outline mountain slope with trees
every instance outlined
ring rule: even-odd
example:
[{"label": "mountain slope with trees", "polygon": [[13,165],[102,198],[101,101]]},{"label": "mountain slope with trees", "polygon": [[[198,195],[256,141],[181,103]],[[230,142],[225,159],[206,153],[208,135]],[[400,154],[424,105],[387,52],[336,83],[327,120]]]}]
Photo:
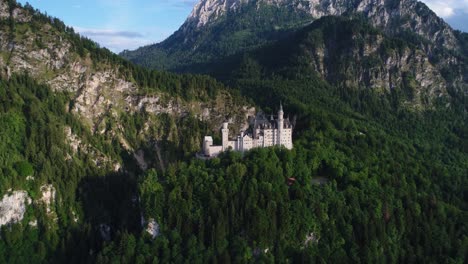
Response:
[{"label": "mountain slope with trees", "polygon": [[[409,17],[383,25],[371,20],[382,12],[369,12],[370,16],[350,14],[340,17],[324,17],[308,25],[307,12],[292,11],[279,5],[265,7],[252,0],[244,6],[234,5],[232,10],[223,10],[220,2],[233,3],[237,1],[201,1],[183,27],[165,42],[122,54],[137,63],[151,67],[166,67],[171,70],[209,73],[266,109],[281,100],[298,120],[294,135],[295,149],[290,153],[280,150],[257,150],[242,158],[231,153],[209,163],[194,162],[177,166],[170,172],[162,173],[148,172],[140,185],[145,217],[156,219],[168,236],[161,235],[154,241],[123,234],[98,258],[103,262],[110,262],[121,258],[146,261],[155,259],[176,262],[180,260],[234,262],[401,262],[462,261],[467,258],[466,251],[460,249],[467,243],[466,226],[461,219],[467,216],[464,189],[467,183],[467,144],[466,50],[463,46],[465,33],[454,32],[422,4],[403,10],[404,5],[415,5],[416,1],[382,1],[368,10],[414,12],[417,19]],[[132,254],[115,254],[116,247],[129,241],[138,241]],[[175,201],[185,210],[176,212],[156,206],[157,201]],[[438,30],[448,33],[446,45],[429,38]],[[271,29],[283,17],[291,26],[285,31]],[[429,26],[426,32],[415,30],[422,16]],[[219,195],[205,196],[204,187],[210,183]],[[161,182],[161,192],[148,191],[155,181]],[[297,179],[295,185],[286,187],[290,177]],[[417,35],[399,26],[407,24]],[[181,219],[190,219],[187,225],[179,225]],[[199,249],[200,254],[192,253],[191,248]],[[234,168],[239,179],[230,174]],[[212,16],[201,15],[206,9]],[[427,196],[425,202],[415,197]],[[439,205],[448,207],[434,209]]]},{"label": "mountain slope with trees", "polygon": [[[120,260],[147,262],[158,260],[164,262],[276,262],[427,262],[436,261],[463,262],[466,257],[466,225],[463,220],[468,215],[464,190],[467,183],[468,159],[467,118],[463,105],[452,108],[438,105],[436,110],[413,112],[400,105],[401,95],[389,93],[383,95],[370,92],[357,92],[340,99],[340,90],[312,79],[290,80],[279,78],[272,80],[246,79],[238,80],[237,86],[249,88],[251,92],[269,91],[271,97],[263,96],[257,102],[267,105],[281,98],[287,110],[299,115],[294,137],[294,149],[259,149],[242,156],[237,153],[228,153],[207,162],[194,160],[175,165],[164,172],[149,171],[140,179],[139,188],[144,218],[156,220],[161,231],[155,239],[145,233],[141,236],[122,232],[99,256],[98,261],[108,263]],[[132,247],[130,252],[118,252],[118,247]],[[294,93],[286,92],[294,86]]]},{"label": "mountain slope with trees", "polygon": [[[0,119],[0,206],[2,217],[0,252],[0,263],[24,263],[62,262],[67,259],[83,262],[93,261],[97,254],[106,240],[119,230],[139,232],[141,228],[139,207],[131,202],[137,194],[137,175],[149,167],[163,169],[173,162],[192,158],[200,148],[202,136],[217,130],[218,123],[229,117],[239,126],[243,126],[247,106],[241,97],[230,93],[224,85],[207,76],[181,75],[147,70],[127,62],[91,41],[78,35],[61,21],[42,14],[29,5],[22,6],[14,1],[0,1],[0,98],[1,102]],[[10,202],[17,193],[26,193],[25,201]],[[20,211],[22,205],[26,208],[24,214],[8,217]]]},{"label": "mountain slope with trees", "polygon": [[[462,94],[434,101],[431,107],[415,110],[404,105],[409,96],[400,89],[351,89],[318,74],[309,59],[303,55],[312,45],[288,53],[284,65],[268,60],[269,53],[283,47],[281,43],[273,43],[261,52],[233,58],[224,73],[226,86],[207,76],[175,74],[146,70],[127,62],[74,33],[60,21],[43,15],[29,6],[22,7],[13,1],[0,2],[0,64],[3,69],[0,82],[0,203],[14,191],[25,191],[32,203],[27,203],[23,219],[1,226],[0,263],[145,263],[268,262],[446,262],[461,263],[466,260],[468,240],[465,220],[467,216],[468,126],[465,98]],[[243,155],[231,151],[209,161],[194,159],[194,153],[200,149],[202,136],[218,132],[216,126],[222,119],[232,117],[239,127],[244,122],[246,100],[269,113],[279,101],[283,102],[286,113],[296,117],[293,151],[280,148],[257,149]],[[332,28],[349,23],[359,26],[364,40],[382,35],[365,22],[327,18],[294,36],[298,43],[305,43]],[[390,54],[400,50],[386,38],[379,47],[390,45]],[[355,50],[360,47],[349,34],[349,42]]]},{"label": "mountain slope with trees", "polygon": [[[413,69],[420,68],[416,71],[411,70],[411,78],[426,78],[424,69],[428,68],[432,75],[439,79],[436,85],[438,90],[447,90],[451,93],[467,92],[466,34],[454,30],[422,3],[412,0],[318,1],[285,1],[281,0],[269,1],[258,0],[246,1],[203,0],[196,5],[192,13],[178,31],[161,43],[140,48],[134,51],[125,51],[120,55],[142,66],[179,72],[213,73],[209,70],[224,64],[231,57],[242,57],[245,52],[257,52],[266,46],[288,40],[296,34],[309,28],[311,23],[320,25],[320,18],[328,16],[339,16],[364,22],[370,26],[366,33],[378,31],[379,38],[363,40],[361,50],[340,50],[348,58],[327,56],[334,65],[340,64],[340,60],[358,56],[360,60],[368,60],[368,65],[350,72],[345,68],[335,69],[337,75],[366,75],[374,68],[392,68],[403,73],[408,67]],[[368,58],[368,48],[363,43],[377,48],[385,38],[395,43],[394,39],[401,40],[397,45],[405,45],[406,50],[389,57],[392,60],[379,60],[374,57]],[[304,44],[314,46],[327,42],[339,47],[339,43],[348,41],[338,34],[334,36],[328,34]],[[387,74],[367,78],[383,84],[391,85],[393,81]],[[311,49],[307,55],[312,59],[326,56],[321,49]],[[281,63],[281,54],[271,54],[272,58],[277,58]],[[384,47],[383,52],[393,47]],[[420,59],[414,60],[415,55]]]}]

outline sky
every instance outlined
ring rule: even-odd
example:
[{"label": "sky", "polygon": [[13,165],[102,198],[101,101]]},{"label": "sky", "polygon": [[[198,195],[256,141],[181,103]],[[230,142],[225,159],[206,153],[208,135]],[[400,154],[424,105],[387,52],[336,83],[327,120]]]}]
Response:
[{"label": "sky", "polygon": [[[80,33],[95,41],[114,52],[119,52],[126,49],[133,50],[142,46],[160,42],[169,36],[181,26],[198,0],[27,0],[16,0],[24,5],[27,1],[34,7],[49,15],[60,19]],[[427,4],[430,8],[452,26],[453,28],[468,32],[468,0],[420,0]]]},{"label": "sky", "polygon": [[65,22],[66,25],[71,26],[82,35],[86,36],[114,52],[119,52],[125,49],[132,50],[142,46],[160,42],[169,36],[181,26],[190,13],[197,0],[17,0],[17,2],[24,4],[28,2],[35,8],[51,16],[56,17]]}]

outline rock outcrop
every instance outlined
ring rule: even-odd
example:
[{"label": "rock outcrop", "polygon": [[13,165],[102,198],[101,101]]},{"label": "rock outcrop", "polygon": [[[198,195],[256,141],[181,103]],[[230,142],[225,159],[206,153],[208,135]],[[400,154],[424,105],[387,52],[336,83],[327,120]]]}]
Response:
[{"label": "rock outcrop", "polygon": [[[338,35],[329,36],[322,42],[312,41],[314,34],[322,36],[328,31],[345,28],[350,21],[329,18],[323,22],[337,23],[332,27],[312,27],[303,38],[297,41],[295,48],[299,52],[292,55],[294,57],[307,58],[309,66],[331,84],[340,86],[357,88],[364,87],[373,89],[390,91],[395,88],[404,88],[410,97],[414,98],[413,103],[420,104],[422,99],[427,102],[431,98],[437,98],[448,95],[448,83],[442,76],[437,66],[432,64],[427,54],[420,50],[404,44],[398,46],[390,47],[395,44],[379,32],[364,32],[357,29],[355,34],[349,30],[344,30]],[[354,30],[360,27],[355,25]]]},{"label": "rock outcrop", "polygon": [[10,224],[17,223],[23,220],[24,214],[25,214],[27,205],[31,204],[31,199],[28,195],[26,191],[20,191],[13,191],[8,193],[3,196],[2,200],[0,200],[0,227],[4,225]]},{"label": "rock outcrop", "polygon": [[51,215],[53,211],[52,206],[54,205],[56,197],[56,191],[53,185],[49,184],[48,185],[44,185],[40,187],[41,194],[41,198],[37,202],[40,203],[44,205],[46,209],[46,214]]},{"label": "rock outcrop", "polygon": [[147,224],[146,231],[153,239],[160,235],[160,228],[159,224],[154,220],[156,219],[150,218]]}]

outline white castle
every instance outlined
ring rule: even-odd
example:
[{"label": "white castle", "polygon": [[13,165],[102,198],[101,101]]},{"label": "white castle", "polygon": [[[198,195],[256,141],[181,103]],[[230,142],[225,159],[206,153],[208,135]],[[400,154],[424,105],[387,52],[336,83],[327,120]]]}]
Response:
[{"label": "white castle", "polygon": [[278,113],[278,118],[274,119],[272,115],[269,121],[263,114],[259,114],[249,122],[250,126],[248,131],[240,131],[240,133],[235,140],[229,140],[229,130],[227,122],[223,123],[222,132],[222,146],[213,146],[213,138],[210,136],[205,136],[203,144],[203,152],[206,157],[215,157],[221,153],[230,149],[234,151],[244,152],[254,148],[260,148],[274,146],[283,146],[289,149],[293,149],[292,136],[292,132],[293,126],[288,118],[284,119],[284,113],[281,104]]}]

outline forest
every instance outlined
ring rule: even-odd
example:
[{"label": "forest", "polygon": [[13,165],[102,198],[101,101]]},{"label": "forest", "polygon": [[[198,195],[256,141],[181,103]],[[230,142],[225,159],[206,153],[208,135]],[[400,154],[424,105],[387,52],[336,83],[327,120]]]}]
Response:
[{"label": "forest", "polygon": [[[140,236],[123,232],[101,252],[97,259],[99,263],[121,262],[134,262],[145,263],[153,261],[177,263],[206,262],[227,263],[322,262],[409,263],[436,262],[461,263],[467,258],[466,213],[467,160],[467,121],[462,108],[448,109],[441,105],[436,111],[413,112],[397,103],[405,99],[405,95],[393,94],[382,95],[364,91],[346,94],[347,100],[331,99],[329,87],[320,88],[320,84],[276,79],[272,81],[244,80],[240,83],[254,91],[273,90],[288,103],[285,107],[299,113],[292,151],[278,148],[253,150],[243,156],[237,153],[229,153],[207,162],[193,160],[176,164],[164,172],[148,171],[139,181],[139,195],[142,200],[141,209],[146,218],[156,219],[162,233],[154,241],[146,234]],[[279,95],[293,86],[300,96],[288,93],[288,98]],[[128,247],[133,249],[129,252],[118,251]],[[289,187],[291,177],[296,180]]]},{"label": "forest", "polygon": [[[9,190],[25,190],[33,200],[38,199],[43,184],[52,184],[57,192],[51,215],[43,204],[29,204],[22,222],[2,226],[0,232],[0,263],[332,263],[356,262],[371,263],[464,263],[468,259],[467,210],[468,134],[467,97],[463,94],[435,100],[430,108],[414,109],[405,104],[411,95],[401,86],[386,92],[330,84],[299,63],[277,68],[248,52],[238,58],[231,74],[224,74],[223,84],[208,76],[181,75],[144,69],[120,58],[91,41],[76,34],[59,20],[41,14],[27,5],[35,15],[35,23],[50,23],[71,40],[77,54],[89,54],[95,62],[112,63],[137,84],[142,95],[160,91],[188,100],[204,100],[221,91],[229,91],[236,100],[248,100],[267,112],[276,111],[270,107],[282,100],[286,113],[296,117],[293,139],[295,149],[274,148],[256,149],[244,154],[228,152],[208,161],[196,159],[195,154],[202,146],[195,140],[208,132],[207,124],[190,115],[178,121],[167,115],[157,116],[161,131],[165,127],[176,127],[178,138],[163,135],[168,163],[165,169],[152,163],[147,172],[138,168],[132,154],[124,150],[119,141],[108,135],[93,134],[70,109],[74,97],[66,92],[53,92],[49,86],[38,82],[26,74],[16,74],[0,80],[0,196],[8,194]],[[127,140],[137,146],[152,145],[139,135],[148,116],[142,113],[120,115]],[[86,144],[93,146],[93,150],[74,152],[65,133],[68,129]],[[97,153],[122,165],[124,169],[115,171],[112,162],[96,163]],[[157,225],[158,233],[154,238],[145,230],[152,219]],[[110,121],[110,132],[117,126]],[[400,42],[389,43],[393,49]],[[28,224],[36,219],[37,226]]]},{"label": "forest", "polygon": [[[358,94],[360,106],[367,111],[357,112],[348,104],[327,94],[330,90],[303,81],[303,87],[315,87],[308,97],[304,92],[300,97],[307,103],[285,101],[285,108],[300,114],[294,137],[294,151],[277,148],[254,150],[243,156],[232,152],[206,162],[183,155],[164,171],[152,170],[134,175],[109,173],[110,168],[97,168],[89,154],[82,153],[70,160],[65,159],[68,147],[61,130],[66,126],[110,155],[127,162],[131,170],[131,160],[118,144],[92,137],[74,116],[66,111],[67,95],[54,93],[46,86],[38,84],[26,76],[17,76],[0,84],[2,141],[1,146],[2,189],[25,189],[33,197],[37,196],[40,183],[52,182],[62,200],[56,208],[58,221],[54,223],[40,206],[27,212],[24,222],[34,218],[39,220],[38,228],[20,224],[3,227],[0,245],[0,261],[5,263],[42,262],[59,262],[72,258],[77,262],[123,263],[174,262],[305,262],[353,261],[372,262],[463,262],[467,255],[466,217],[467,127],[466,117],[454,107],[421,113],[395,108],[389,103],[396,95]],[[155,219],[160,226],[160,234],[154,241],[140,225],[140,213],[147,219]],[[261,88],[269,85],[278,91],[294,85],[300,91],[299,83],[251,81],[247,86]],[[103,221],[109,221],[115,229],[112,241],[104,241],[95,227]],[[73,210],[86,216],[77,223],[73,220]],[[137,206],[130,201],[136,193],[142,202]],[[25,179],[32,172],[36,179],[33,183]],[[287,180],[291,178],[296,180],[290,187]]]}]

